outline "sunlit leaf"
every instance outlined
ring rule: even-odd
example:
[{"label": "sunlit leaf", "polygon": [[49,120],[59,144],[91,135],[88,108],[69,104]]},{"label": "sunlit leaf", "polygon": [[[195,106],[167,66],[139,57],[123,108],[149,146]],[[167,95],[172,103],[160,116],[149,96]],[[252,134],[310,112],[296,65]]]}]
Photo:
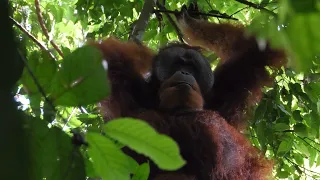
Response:
[{"label": "sunlit leaf", "polygon": [[280,144],[277,151],[278,156],[282,156],[288,152],[288,151],[292,149],[293,142],[290,140],[283,140]]}]

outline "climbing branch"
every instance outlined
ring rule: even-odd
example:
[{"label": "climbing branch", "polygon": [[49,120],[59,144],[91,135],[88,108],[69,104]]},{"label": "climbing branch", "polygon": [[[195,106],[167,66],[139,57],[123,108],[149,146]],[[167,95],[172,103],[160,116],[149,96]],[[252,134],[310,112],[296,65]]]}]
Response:
[{"label": "climbing branch", "polygon": [[47,53],[48,53],[49,56],[54,60],[55,60],[55,58],[52,53],[48,50],[49,49],[38,40],[29,32],[20,24],[14,19],[11,17],[9,17],[16,27],[18,28],[25,34],[34,42],[35,42],[40,49]]},{"label": "climbing branch", "polygon": [[149,24],[150,16],[152,15],[156,2],[156,0],[145,0],[145,2],[143,6],[143,8],[140,15],[138,19],[133,26],[132,31],[130,34],[129,39],[132,40],[137,41],[141,41],[144,33],[146,29],[148,22]]},{"label": "climbing branch", "polygon": [[40,4],[39,0],[35,0],[36,13],[37,15],[38,21],[40,25],[43,32],[43,33],[49,41],[53,47],[58,53],[61,57],[63,57],[63,53],[62,52],[55,42],[54,43],[53,39],[50,39],[49,33],[44,23],[43,17],[41,12],[40,5]]}]

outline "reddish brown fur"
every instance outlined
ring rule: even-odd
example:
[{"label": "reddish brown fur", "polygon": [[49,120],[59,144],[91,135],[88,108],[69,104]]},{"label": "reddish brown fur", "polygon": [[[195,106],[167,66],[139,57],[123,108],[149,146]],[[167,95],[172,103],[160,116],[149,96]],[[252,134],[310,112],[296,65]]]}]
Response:
[{"label": "reddish brown fur", "polygon": [[[244,180],[248,179],[255,180],[261,180],[268,179],[272,172],[272,162],[265,159],[261,153],[255,148],[233,127],[228,124],[220,115],[213,111],[199,111],[182,113],[174,116],[154,111],[149,111],[136,114],[130,114],[131,117],[139,118],[145,120],[161,133],[167,134],[177,141],[180,147],[183,156],[188,163],[185,167],[178,171],[173,173],[164,172],[151,165],[152,170],[151,179],[155,178],[161,180],[173,180],[177,179],[186,180],[192,179],[197,180],[208,179],[231,180]],[[141,163],[147,160],[146,158],[137,159]],[[128,153],[134,157],[139,156],[133,152]]]},{"label": "reddish brown fur", "polygon": [[203,109],[204,102],[202,97],[200,88],[197,84],[193,84],[192,87],[188,88],[179,88],[175,86],[176,87],[168,87],[171,82],[175,80],[170,78],[167,80],[161,85],[160,90],[161,93],[159,94],[160,100],[160,108],[163,107],[170,109],[173,109],[177,107],[182,105],[187,108],[191,109],[195,109],[198,110]]},{"label": "reddish brown fur", "polygon": [[215,81],[213,91],[210,95],[210,97],[205,98],[208,102],[206,108],[217,110],[227,121],[237,128],[241,129],[244,125],[243,116],[247,109],[258,102],[261,97],[261,88],[265,85],[270,85],[273,81],[268,72],[266,71],[265,66],[270,66],[275,68],[279,68],[286,63],[285,55],[283,51],[281,50],[272,49],[267,42],[265,49],[261,49],[258,47],[257,40],[252,36],[247,36],[242,26],[240,25],[236,26],[229,24],[216,24],[201,20],[197,20],[185,15],[178,19],[180,29],[183,31],[185,38],[190,45],[199,46],[214,51],[222,60],[214,71]]},{"label": "reddish brown fur", "polygon": [[[243,122],[243,114],[249,106],[260,100],[261,88],[272,80],[265,69],[267,65],[277,67],[285,62],[283,52],[272,49],[268,46],[263,50],[259,50],[254,37],[245,38],[243,28],[230,25],[220,25],[187,19],[179,19],[179,24],[185,34],[186,39],[193,45],[203,46],[216,52],[223,60],[214,71],[215,83],[210,94],[201,95],[198,85],[195,90],[178,93],[176,87],[166,88],[164,83],[160,91],[161,84],[155,81],[147,83],[141,75],[151,68],[152,60],[152,53],[148,48],[130,43],[122,43],[114,39],[108,39],[100,44],[94,44],[100,48],[109,64],[109,70],[108,74],[112,87],[112,95],[106,100],[101,102],[103,115],[106,121],[119,117],[130,117],[139,118],[147,122],[159,132],[171,136],[179,145],[181,153],[187,162],[186,166],[174,172],[167,172],[159,169],[151,163],[150,179],[163,180],[211,180],[215,179],[224,180],[260,180],[267,179],[271,174],[273,165],[271,161],[266,160],[260,152],[250,144],[236,128]],[[168,107],[182,103],[187,104],[193,111],[170,113],[159,110],[158,96],[167,100],[160,105]],[[145,157],[125,148],[124,151],[141,163],[147,161]]]},{"label": "reddish brown fur", "polygon": [[130,81],[136,81],[136,79],[142,79],[143,75],[151,70],[152,60],[153,56],[153,52],[148,48],[144,46],[141,46],[133,42],[122,42],[112,37],[105,40],[100,43],[91,43],[91,45],[98,47],[101,51],[105,59],[108,63],[108,77],[112,84],[112,95],[108,100],[102,101],[100,106],[105,120],[109,119],[113,119],[119,117],[123,114],[122,110],[130,109],[131,104],[134,109],[134,100],[122,89],[132,88]]}]

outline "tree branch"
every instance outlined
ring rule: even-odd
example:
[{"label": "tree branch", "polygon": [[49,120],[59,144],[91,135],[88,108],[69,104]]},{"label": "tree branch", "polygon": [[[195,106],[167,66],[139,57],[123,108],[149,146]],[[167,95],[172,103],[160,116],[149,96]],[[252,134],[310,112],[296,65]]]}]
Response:
[{"label": "tree branch", "polygon": [[156,2],[156,0],[145,0],[144,6],[138,19],[134,24],[132,32],[130,33],[129,40],[140,41],[142,40],[144,32],[145,32],[147,25],[150,19],[150,17],[153,12]]},{"label": "tree branch", "polygon": [[179,40],[183,43],[184,43],[183,36],[183,35],[177,25],[173,19],[170,15],[170,14],[166,12],[164,12],[168,10],[163,6],[165,5],[160,4],[159,0],[157,3],[157,6],[160,10],[153,10],[156,11],[161,12],[162,9],[163,12],[166,16],[170,23],[174,28],[178,36]]},{"label": "tree branch", "polygon": [[230,16],[234,16],[236,14],[244,10],[249,8],[249,6],[242,8],[231,14]]},{"label": "tree branch", "polygon": [[[221,18],[235,20],[239,20],[236,18],[232,17],[228,15],[218,14],[209,13],[195,12],[189,12],[189,14],[194,15],[210,16],[211,17]],[[155,11],[167,13],[177,14],[179,12],[168,10],[163,10],[159,9],[161,10],[155,10]]]},{"label": "tree branch", "polygon": [[258,4],[253,3],[245,0],[234,0],[236,1],[243,4],[248,5],[250,7],[257,9],[262,10],[272,15],[273,16],[277,17],[277,14],[270,10],[269,10]]},{"label": "tree branch", "polygon": [[56,60],[52,53],[48,50],[49,49],[38,40],[29,32],[20,24],[14,19],[11,17],[9,17],[16,27],[17,27],[24,33],[34,42],[36,43],[39,48],[47,53],[48,53],[49,57],[50,57],[54,60]]},{"label": "tree branch", "polygon": [[49,41],[53,47],[58,53],[62,58],[64,56],[62,52],[55,42],[51,39],[50,38],[49,33],[44,23],[43,18],[40,7],[40,3],[39,0],[35,0],[36,13],[37,15],[38,21],[45,36]]}]

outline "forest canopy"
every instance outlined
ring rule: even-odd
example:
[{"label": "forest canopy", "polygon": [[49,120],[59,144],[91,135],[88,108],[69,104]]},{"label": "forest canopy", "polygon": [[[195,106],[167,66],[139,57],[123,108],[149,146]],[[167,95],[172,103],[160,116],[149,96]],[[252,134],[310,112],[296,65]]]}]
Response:
[{"label": "forest canopy", "polygon": [[[91,41],[97,41],[113,36],[124,41],[133,40],[141,42],[155,51],[170,42],[183,40],[175,21],[173,13],[185,4],[196,2],[201,10],[200,17],[214,22],[221,23],[225,22],[245,25],[248,34],[256,34],[262,44],[268,39],[274,47],[283,48],[288,55],[289,65],[279,71],[269,70],[276,78],[272,88],[264,88],[263,100],[249,112],[248,129],[242,133],[270,159],[274,159],[274,176],[278,179],[320,179],[320,7],[320,0],[201,0],[195,1],[175,0],[48,0],[10,0],[10,14],[1,16],[8,17],[9,22],[8,27],[13,27],[15,41],[17,45],[15,54],[2,59],[4,85],[0,97],[4,99],[0,106],[3,111],[3,128],[0,132],[7,140],[5,144],[3,163],[13,165],[4,165],[4,179],[53,179],[130,179],[130,174],[134,174],[131,179],[147,179],[149,171],[149,163],[139,164],[121,151],[121,147],[126,146],[147,155],[161,168],[168,170],[178,169],[186,162],[181,158],[176,143],[170,138],[161,136],[152,128],[139,120],[127,118],[104,124],[96,103],[110,95],[110,88],[104,67],[99,63],[102,57],[101,53],[96,49],[85,44]],[[219,59],[214,53],[204,52],[214,69]],[[3,54],[10,54],[11,44],[4,44],[10,40],[2,42]],[[137,128],[152,138],[147,141],[136,132]],[[20,59],[16,64],[11,62],[9,57]],[[4,31],[3,39],[11,37]],[[157,144],[158,140],[165,144]],[[1,9],[1,13],[7,12]]]}]

